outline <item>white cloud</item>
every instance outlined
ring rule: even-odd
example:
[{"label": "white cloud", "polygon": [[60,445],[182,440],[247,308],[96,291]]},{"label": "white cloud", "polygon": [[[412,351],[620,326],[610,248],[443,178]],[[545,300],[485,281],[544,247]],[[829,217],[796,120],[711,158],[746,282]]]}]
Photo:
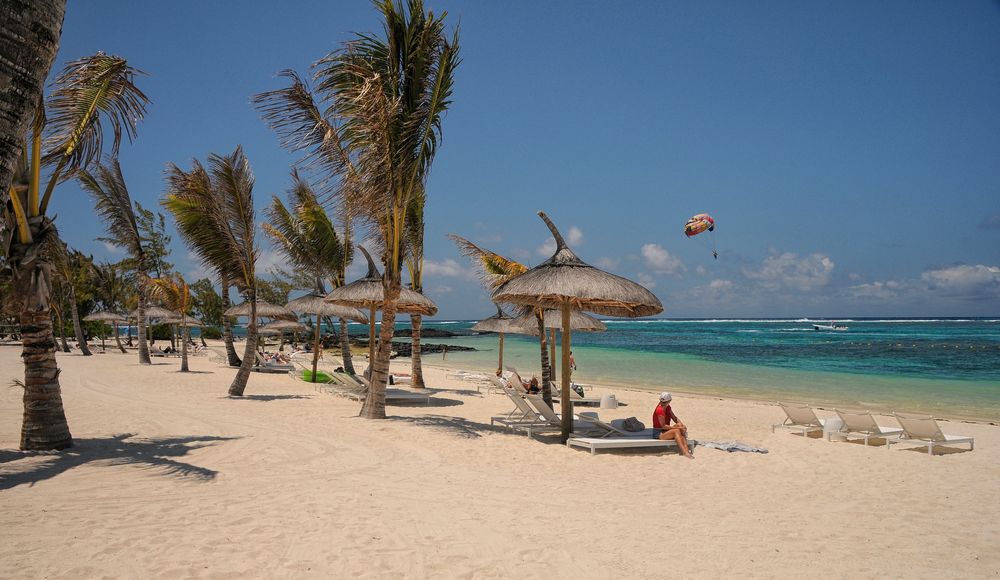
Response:
[{"label": "white cloud", "polygon": [[283,268],[287,268],[287,261],[284,255],[272,250],[263,250],[258,255],[255,267],[258,276],[265,275],[276,267]]},{"label": "white cloud", "polygon": [[449,286],[437,286],[428,289],[427,292],[428,294],[433,295],[445,294],[453,292],[453,288]]},{"label": "white cloud", "polygon": [[879,281],[852,286],[847,289],[848,294],[855,298],[875,300],[890,300],[898,298],[902,293],[908,289],[908,285],[903,282],[892,280],[887,281]]},{"label": "white cloud", "polygon": [[696,275],[697,274],[701,276],[704,276],[709,275],[707,269],[703,267],[705,266],[699,265],[695,268]]},{"label": "white cloud", "polygon": [[929,291],[941,296],[969,300],[988,300],[1000,298],[1000,267],[980,265],[958,265],[928,270],[921,275],[921,280],[926,283]]},{"label": "white cloud", "polygon": [[656,282],[649,274],[645,273],[638,273],[637,276],[638,282],[643,286],[650,290],[656,286]]},{"label": "white cloud", "polygon": [[721,279],[713,279],[706,285],[693,288],[689,293],[692,298],[699,300],[704,300],[719,301],[726,300],[732,297],[735,285],[732,281]]},{"label": "white cloud", "polygon": [[594,263],[594,265],[600,268],[607,270],[613,270],[617,268],[620,262],[620,258],[602,257],[597,259]]},{"label": "white cloud", "polygon": [[685,269],[680,259],[670,254],[670,252],[658,244],[644,244],[641,249],[641,253],[644,259],[646,266],[654,272],[662,274],[677,274]]},{"label": "white cloud", "polygon": [[120,255],[125,253],[124,248],[118,246],[106,241],[101,242],[101,243],[107,253]]},{"label": "white cloud", "polygon": [[437,261],[426,259],[423,262],[423,273],[426,275],[448,277],[474,277],[474,273],[467,269],[462,267],[456,260],[448,258],[442,261]]},{"label": "white cloud", "polygon": [[773,255],[765,258],[758,270],[743,269],[743,273],[747,278],[755,281],[763,288],[769,290],[779,290],[783,288],[789,288],[802,291],[808,291],[825,286],[829,283],[835,264],[829,257],[823,254],[815,253],[801,258],[795,253],[786,252],[779,255]]},{"label": "white cloud", "polygon": [[[572,248],[582,245],[584,241],[584,235],[581,229],[576,226],[571,226],[564,236],[566,243]],[[536,253],[547,258],[552,256],[555,252],[557,248],[554,237],[549,237],[536,249]]]}]

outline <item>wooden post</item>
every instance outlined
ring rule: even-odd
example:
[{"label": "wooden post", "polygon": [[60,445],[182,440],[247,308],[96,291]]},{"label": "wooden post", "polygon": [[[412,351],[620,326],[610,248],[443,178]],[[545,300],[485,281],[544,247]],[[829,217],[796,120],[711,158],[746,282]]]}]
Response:
[{"label": "wooden post", "polygon": [[571,304],[567,301],[562,304],[562,360],[561,393],[562,427],[562,442],[565,443],[568,439],[573,428],[573,406],[570,397],[570,370],[569,366],[571,335],[570,322]]},{"label": "wooden post", "polygon": [[320,343],[321,334],[320,331],[321,316],[317,312],[316,317],[316,325],[314,343],[312,373],[312,381],[313,383],[317,382],[316,374],[317,374]]},{"label": "wooden post", "polygon": [[557,375],[556,350],[556,334],[557,330],[553,327],[550,331],[550,358],[551,372],[553,380],[554,381]]},{"label": "wooden post", "polygon": [[500,331],[499,336],[499,353],[498,370],[501,374],[503,371],[503,364],[504,342],[504,333]]},{"label": "wooden post", "polygon": [[[370,307],[369,330],[369,369],[373,371],[374,370],[375,350],[375,320],[376,308],[374,302]],[[371,382],[371,373],[367,377]]]}]

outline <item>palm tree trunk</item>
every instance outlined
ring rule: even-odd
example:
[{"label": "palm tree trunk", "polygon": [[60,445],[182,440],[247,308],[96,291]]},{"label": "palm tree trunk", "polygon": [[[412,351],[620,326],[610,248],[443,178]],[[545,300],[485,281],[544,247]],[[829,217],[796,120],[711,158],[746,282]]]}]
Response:
[{"label": "palm tree trunk", "polygon": [[5,79],[0,89],[0,191],[6,192],[10,183],[15,161],[22,151],[24,137],[43,93],[44,82],[57,54],[67,0],[34,0],[30,1],[0,1],[0,53],[0,78]]},{"label": "palm tree trunk", "polygon": [[320,330],[322,317],[318,314],[316,316],[313,355],[312,373],[311,382],[317,382],[317,375],[321,333]]},{"label": "palm tree trunk", "polygon": [[552,401],[551,380],[552,382],[551,368],[549,364],[548,350],[546,342],[546,333],[544,323],[543,310],[535,307],[535,313],[539,334],[541,358],[542,376],[542,396],[546,404],[552,407]]},{"label": "palm tree trunk", "polygon": [[[234,367],[241,366],[241,361],[236,352],[233,342],[233,337],[231,323],[229,317],[223,315],[223,335],[229,366]],[[221,287],[222,291],[221,295],[222,307],[223,313],[231,307],[229,297],[229,283],[227,277],[221,277]]]},{"label": "palm tree trunk", "polygon": [[73,443],[63,407],[55,353],[55,344],[49,310],[26,310],[20,313],[23,347],[22,356],[25,366],[24,394],[23,399],[24,410],[20,446],[21,450],[52,450],[70,448]]},{"label": "palm tree trunk", "polygon": [[82,354],[85,356],[91,356],[92,354],[86,341],[83,333],[76,301],[75,290],[72,283],[68,283],[69,289],[70,306],[71,310],[72,320],[77,341]]},{"label": "palm tree trunk", "polygon": [[199,337],[201,344],[202,347],[206,347],[208,346],[205,340],[204,335],[204,330],[200,328],[199,333]]},{"label": "palm tree trunk", "polygon": [[382,311],[382,318],[380,330],[380,338],[377,351],[371,365],[370,387],[360,413],[361,417],[369,419],[382,419],[386,418],[385,407],[385,394],[389,373],[389,365],[397,304],[401,288],[400,282],[388,279],[388,274],[384,281],[385,287],[385,301]]},{"label": "palm tree trunk", "polygon": [[58,306],[52,311],[55,315],[60,336],[62,351],[66,353],[70,352],[70,348],[67,342],[65,332],[65,326],[60,312],[60,308]]},{"label": "palm tree trunk", "polygon": [[113,324],[114,335],[116,343],[121,352],[124,354],[127,352],[122,343],[120,339],[120,335],[117,323],[115,321]]},{"label": "palm tree trunk", "polygon": [[247,330],[246,344],[243,359],[238,371],[232,383],[229,388],[228,395],[242,397],[243,396],[250,374],[251,370],[254,365],[256,358],[257,326],[256,315],[256,297],[250,297],[250,315]]},{"label": "palm tree trunk", "polygon": [[132,335],[131,330],[132,330],[130,321],[127,320],[127,338],[126,345],[130,347],[133,345]]},{"label": "palm tree trunk", "polygon": [[411,362],[412,388],[426,388],[422,374],[421,348],[420,343],[422,323],[422,316],[418,314],[411,314],[411,338],[412,342],[411,353]]},{"label": "palm tree trunk", "polygon": [[139,364],[151,364],[149,345],[146,339],[146,330],[145,319],[146,301],[144,287],[143,289],[141,283],[138,292],[137,321],[138,348]]},{"label": "palm tree trunk", "polygon": [[356,373],[352,360],[352,356],[347,322],[345,319],[341,318],[339,322],[340,330],[340,342],[341,346],[344,372],[354,376]]},{"label": "palm tree trunk", "polygon": [[181,353],[182,359],[180,372],[189,372],[188,359],[188,343],[190,327],[184,325],[182,332],[182,338]]}]

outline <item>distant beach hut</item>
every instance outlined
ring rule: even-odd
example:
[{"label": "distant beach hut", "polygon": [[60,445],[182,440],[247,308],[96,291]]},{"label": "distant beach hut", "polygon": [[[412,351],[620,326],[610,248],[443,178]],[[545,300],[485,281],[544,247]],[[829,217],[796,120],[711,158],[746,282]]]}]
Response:
[{"label": "distant beach hut", "polygon": [[[352,307],[369,309],[369,368],[372,368],[375,358],[375,312],[381,310],[385,302],[382,276],[367,250],[359,245],[358,247],[364,255],[368,264],[368,271],[365,277],[333,290],[325,297],[325,301]],[[403,287],[397,302],[397,312],[433,316],[439,309],[432,301],[414,290]]]},{"label": "distant beach hut", "polygon": [[562,437],[565,442],[572,429],[573,415],[569,392],[570,386],[569,364],[571,340],[571,314],[573,310],[584,310],[611,316],[634,317],[655,315],[663,311],[662,302],[646,288],[625,278],[602,271],[584,262],[572,252],[555,226],[544,212],[537,213],[552,233],[557,245],[555,254],[545,262],[506,282],[494,291],[492,300],[558,310],[562,312],[562,372],[561,381]]},{"label": "distant beach hut", "polygon": [[498,367],[498,372],[502,372],[503,368],[504,340],[505,333],[537,334],[537,330],[529,331],[519,325],[515,321],[516,319],[506,314],[499,305],[496,305],[497,310],[497,314],[488,318],[481,320],[470,329],[476,332],[493,332],[498,334],[499,340],[498,348],[499,352]]},{"label": "distant beach hut", "polygon": [[339,318],[345,320],[352,320],[367,324],[370,320],[361,310],[352,307],[325,301],[325,297],[316,293],[311,293],[290,301],[284,306],[288,309],[301,314],[312,314],[316,316],[313,352],[312,377],[310,382],[316,382],[317,376],[319,353],[319,346],[321,337],[320,328],[321,317],[326,316]]}]

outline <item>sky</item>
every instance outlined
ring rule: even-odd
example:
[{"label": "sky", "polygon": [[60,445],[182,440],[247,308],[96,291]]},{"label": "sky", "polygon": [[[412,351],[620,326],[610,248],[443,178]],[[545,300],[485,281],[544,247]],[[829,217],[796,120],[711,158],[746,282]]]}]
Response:
[{"label": "sky", "polygon": [[[460,28],[461,59],[451,107],[443,122],[443,138],[427,186],[424,291],[440,308],[437,320],[483,318],[495,312],[471,264],[445,235],[453,233],[533,267],[550,257],[554,244],[537,212],[545,210],[583,261],[644,284],[660,298],[667,318],[910,316],[1000,316],[1000,3],[984,1],[703,2],[481,1],[426,0],[426,6]],[[134,143],[123,143],[119,160],[133,198],[148,208],[159,208],[167,163],[189,168],[192,161],[243,146],[256,175],[255,204],[261,210],[274,195],[285,198],[296,157],[286,152],[249,102],[252,95],[284,86],[274,74],[288,68],[308,76],[311,65],[358,32],[381,31],[377,13],[366,0],[329,2],[70,0],[53,77],[67,62],[100,51],[121,56],[146,73],[135,82],[152,100]],[[123,254],[93,239],[105,234],[88,197],[72,182],[59,187],[51,203],[64,240],[101,261],[117,261]],[[190,281],[205,276],[205,271],[174,231],[171,261]],[[704,211],[716,218],[716,231],[688,239],[682,232],[686,219]],[[261,234],[261,271],[283,261]],[[348,278],[364,275],[358,258]]]}]

